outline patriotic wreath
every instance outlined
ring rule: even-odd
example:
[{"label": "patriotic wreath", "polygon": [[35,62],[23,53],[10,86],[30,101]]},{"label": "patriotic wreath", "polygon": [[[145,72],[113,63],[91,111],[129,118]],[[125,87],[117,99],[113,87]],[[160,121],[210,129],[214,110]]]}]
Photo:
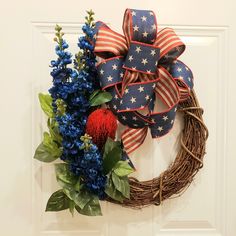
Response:
[{"label": "patriotic wreath", "polygon": [[[42,142],[36,149],[34,158],[43,162],[50,162],[60,159],[55,165],[56,180],[61,188],[50,196],[45,211],[59,211],[67,209],[73,214],[75,209],[80,214],[93,216],[102,214],[99,200],[104,200],[134,208],[139,208],[154,204],[159,205],[164,200],[180,194],[189,186],[198,170],[203,166],[203,160],[208,132],[202,118],[203,109],[199,105],[193,89],[193,76],[189,67],[177,59],[183,52],[185,48],[184,44],[171,28],[165,28],[158,32],[154,11],[127,9],[124,14],[123,27],[124,36],[113,31],[103,22],[94,22],[94,13],[89,10],[83,30],[84,35],[80,37],[78,44],[79,50],[72,61],[72,55],[68,50],[68,45],[63,36],[62,28],[57,24],[55,28],[55,38],[57,59],[51,61],[53,83],[48,94],[39,93],[39,99],[42,109],[48,117],[48,132],[44,132]],[[153,138],[158,138],[168,133],[173,126],[175,118],[177,112],[182,112],[184,116],[184,127],[182,133],[180,149],[175,160],[160,176],[148,181],[141,181],[129,176],[135,169],[128,155],[143,143],[149,129]],[[121,136],[120,141],[116,136],[117,125],[121,124],[127,127]]]}]

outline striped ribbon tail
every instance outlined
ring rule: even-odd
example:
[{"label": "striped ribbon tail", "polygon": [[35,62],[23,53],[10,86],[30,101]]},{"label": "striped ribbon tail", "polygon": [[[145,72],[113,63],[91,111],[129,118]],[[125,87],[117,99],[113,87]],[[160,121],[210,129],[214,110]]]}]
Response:
[{"label": "striped ribbon tail", "polygon": [[129,154],[136,150],[138,147],[142,145],[146,137],[148,131],[148,127],[144,127],[144,128],[137,129],[129,128],[124,131],[121,136],[122,142],[124,146],[124,148],[127,154]]}]

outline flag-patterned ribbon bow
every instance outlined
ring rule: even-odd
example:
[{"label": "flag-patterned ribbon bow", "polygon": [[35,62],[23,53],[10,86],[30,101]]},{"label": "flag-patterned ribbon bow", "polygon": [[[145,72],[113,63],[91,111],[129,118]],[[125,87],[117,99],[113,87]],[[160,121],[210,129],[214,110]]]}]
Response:
[{"label": "flag-patterned ribbon bow", "polygon": [[[184,63],[176,59],[182,54],[185,49],[184,44],[171,28],[165,28],[158,32],[157,29],[156,17],[153,11],[127,9],[124,14],[123,25],[124,36],[112,30],[104,22],[97,22],[96,25],[94,39],[94,50],[96,54],[104,59],[97,67],[101,86],[103,90],[107,90],[112,94],[113,98],[109,105],[110,109],[114,112],[120,122],[129,127],[122,133],[122,140],[126,153],[129,154],[139,147],[144,141],[149,127],[153,138],[158,138],[168,133],[172,127],[175,119],[178,103],[187,99],[193,86],[193,76],[191,70]],[[160,111],[157,106],[160,102],[164,104],[164,108]]]}]

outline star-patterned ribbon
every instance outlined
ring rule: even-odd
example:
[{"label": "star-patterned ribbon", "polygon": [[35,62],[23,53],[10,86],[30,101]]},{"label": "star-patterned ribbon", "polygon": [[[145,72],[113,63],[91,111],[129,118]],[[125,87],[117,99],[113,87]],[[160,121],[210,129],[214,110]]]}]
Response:
[{"label": "star-patterned ribbon", "polygon": [[[193,86],[193,75],[190,69],[184,63],[177,59],[183,52],[186,49],[184,44],[171,28],[165,28],[158,32],[156,18],[153,11],[127,9],[124,14],[123,25],[124,36],[112,30],[104,22],[97,22],[96,25],[94,39],[94,50],[97,56],[104,59],[97,67],[101,86],[103,90],[107,90],[112,94],[113,98],[109,106],[120,122],[128,127],[121,135],[125,152],[129,154],[138,148],[144,141],[149,128],[153,138],[158,138],[168,133],[173,126],[176,114],[178,103],[187,99]],[[159,111],[154,109],[159,100],[165,105],[165,110]]]}]

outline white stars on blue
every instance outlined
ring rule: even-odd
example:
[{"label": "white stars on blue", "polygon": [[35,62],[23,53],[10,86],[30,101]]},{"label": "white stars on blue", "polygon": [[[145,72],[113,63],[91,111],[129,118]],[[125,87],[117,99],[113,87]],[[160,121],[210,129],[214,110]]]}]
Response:
[{"label": "white stars on blue", "polygon": [[123,64],[123,59],[121,58],[113,58],[115,59],[105,61],[105,64],[104,62],[99,64],[97,69],[98,71],[98,78],[100,82],[102,88],[105,87],[112,85],[115,83],[121,82],[124,75],[124,69],[122,68]]},{"label": "white stars on blue", "polygon": [[169,64],[167,68],[166,68],[172,76],[173,78],[177,78],[181,81],[183,81],[186,85],[187,83],[188,88],[185,89],[192,89],[193,87],[193,75],[190,69],[182,62],[178,60],[176,60],[172,62],[174,63]]},{"label": "white stars on blue", "polygon": [[153,85],[155,82],[149,81],[151,82],[140,84],[131,84],[125,89],[121,100],[122,100],[122,103],[119,104],[119,109],[117,110],[122,111],[127,110],[127,108],[129,108],[128,110],[138,110],[143,108],[147,106],[153,95],[154,94]]},{"label": "white stars on blue", "polygon": [[127,125],[132,128],[142,128],[149,125],[151,123],[146,122],[146,117],[142,115],[137,112],[125,111],[127,112],[117,113],[117,115],[119,120],[122,124]]},{"label": "white stars on blue", "polygon": [[138,91],[140,92],[144,92],[144,87],[143,86],[139,86]]},{"label": "white stars on blue", "polygon": [[133,25],[133,36],[132,40],[134,41],[138,41],[146,43],[151,43],[155,40],[156,36],[156,31],[157,27],[154,14],[150,11],[140,10],[131,10],[131,13]]},{"label": "white stars on blue", "polygon": [[129,69],[150,74],[155,74],[157,69],[158,59],[159,61],[160,50],[152,45],[147,45],[141,44],[138,42],[132,42],[131,44],[124,63],[124,68]]},{"label": "white stars on blue", "polygon": [[152,137],[160,137],[168,133],[173,126],[177,108],[175,105],[170,111],[162,113],[151,115],[151,120],[154,124],[150,126]]}]

